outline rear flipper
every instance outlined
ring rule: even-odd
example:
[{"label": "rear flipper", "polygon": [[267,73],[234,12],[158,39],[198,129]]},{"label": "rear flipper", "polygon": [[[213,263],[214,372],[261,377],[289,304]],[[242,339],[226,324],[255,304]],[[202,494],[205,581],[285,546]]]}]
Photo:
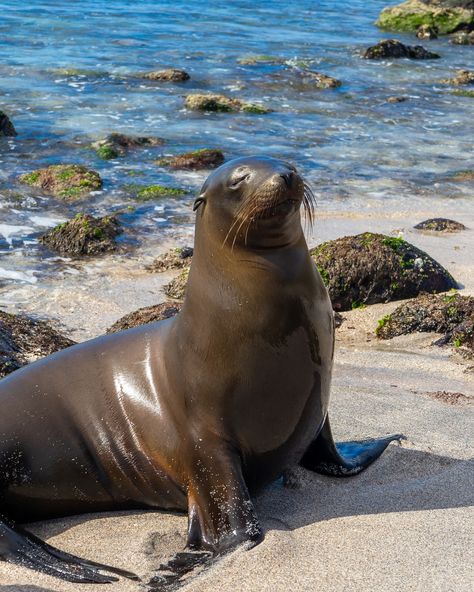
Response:
[{"label": "rear flipper", "polygon": [[0,517],[0,560],[26,567],[68,581],[76,583],[110,583],[118,580],[117,577],[100,573],[102,571],[135,580],[139,579],[135,574],[123,570],[82,559],[61,551],[49,545],[30,533],[15,525],[8,520]]},{"label": "rear flipper", "polygon": [[328,415],[326,417],[323,427],[318,435],[309,446],[300,463],[305,468],[321,474],[338,477],[344,477],[356,475],[366,468],[381,455],[390,442],[404,439],[403,435],[397,434],[378,439],[371,439],[339,443],[335,443],[332,435]]}]

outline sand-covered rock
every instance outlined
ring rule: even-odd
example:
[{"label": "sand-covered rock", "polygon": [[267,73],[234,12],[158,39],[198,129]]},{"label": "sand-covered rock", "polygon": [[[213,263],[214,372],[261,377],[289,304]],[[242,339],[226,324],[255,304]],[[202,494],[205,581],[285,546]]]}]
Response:
[{"label": "sand-covered rock", "polygon": [[48,166],[20,176],[19,180],[23,183],[40,189],[58,198],[68,201],[73,201],[81,199],[87,196],[92,191],[101,189],[102,185],[102,181],[99,174],[95,171],[80,165],[72,164],[61,164]]},{"label": "sand-covered rock", "polygon": [[124,316],[114,323],[111,327],[107,329],[107,333],[114,333],[142,325],[166,319],[176,315],[181,310],[182,304],[180,303],[174,303],[166,302],[159,304],[141,308]]},{"label": "sand-covered rock", "polygon": [[77,214],[74,218],[64,223],[58,225],[41,236],[39,241],[50,249],[55,251],[62,255],[77,257],[85,255],[95,255],[116,250],[117,246],[115,239],[122,231],[119,222],[115,216],[106,216],[99,219],[87,214]]},{"label": "sand-covered rock", "polygon": [[389,58],[398,59],[402,58],[417,59],[436,59],[441,57],[438,54],[431,52],[420,46],[411,46],[405,45],[397,40],[392,39],[388,40],[384,40],[375,45],[368,48],[362,52],[361,56],[366,59],[384,59]]},{"label": "sand-covered rock", "polygon": [[189,272],[189,267],[183,270],[179,275],[164,286],[163,290],[166,295],[170,298],[177,300],[183,300],[185,296],[186,288],[188,280]]},{"label": "sand-covered rock", "polygon": [[190,79],[190,76],[185,70],[173,68],[169,68],[171,69],[167,69],[156,71],[152,71],[145,73],[141,75],[142,78],[154,81],[169,82],[184,82]]},{"label": "sand-covered rock", "polygon": [[263,114],[271,112],[272,110],[260,104],[250,103],[234,98],[230,98],[223,95],[215,94],[191,94],[186,96],[185,101],[186,108],[197,111],[216,112],[236,112],[240,111],[257,114]]},{"label": "sand-covered rock", "polygon": [[188,268],[191,263],[193,252],[193,247],[183,247],[181,248],[174,248],[158,256],[147,268],[150,272],[161,272],[176,269]]},{"label": "sand-covered rock", "polygon": [[440,35],[449,34],[464,26],[470,27],[474,25],[474,2],[470,0],[409,0],[395,6],[389,6],[383,9],[376,23],[380,28],[391,31],[410,32],[415,33],[421,25],[436,27]]},{"label": "sand-covered rock", "polygon": [[156,162],[160,166],[166,166],[173,169],[193,170],[210,169],[220,166],[224,161],[224,155],[222,151],[218,149],[201,149],[194,151],[180,154],[175,156],[162,158]]},{"label": "sand-covered rock", "polygon": [[389,339],[396,336],[419,332],[430,332],[443,333],[444,337],[436,342],[439,346],[449,343],[457,347],[463,347],[474,353],[474,297],[463,296],[454,291],[444,295],[425,294],[400,305],[393,313],[384,317],[378,321],[378,326],[375,331],[377,336],[382,339]]},{"label": "sand-covered rock", "polygon": [[463,224],[453,220],[445,218],[432,218],[423,221],[415,225],[414,228],[420,230],[424,230],[449,233],[452,232],[458,232],[467,228]]},{"label": "sand-covered rock", "polygon": [[17,135],[17,133],[13,124],[10,119],[5,112],[0,109],[0,137],[5,136],[9,137],[13,137]]},{"label": "sand-covered rock", "polygon": [[469,85],[474,84],[474,72],[467,70],[459,70],[454,77],[442,80],[441,82],[447,84],[456,85]]},{"label": "sand-covered rock", "polygon": [[74,344],[74,342],[52,328],[48,322],[34,320],[24,315],[15,315],[0,311],[0,377],[3,377],[26,364],[38,358],[43,357]]},{"label": "sand-covered rock", "polygon": [[163,138],[142,136],[132,136],[119,133],[111,133],[106,137],[96,141],[91,144],[91,148],[93,148],[98,156],[106,160],[123,156],[131,149],[135,148],[162,145],[164,142]]},{"label": "sand-covered rock", "polygon": [[423,292],[443,292],[458,287],[449,272],[427,254],[401,238],[366,232],[358,235],[344,237],[321,244],[310,252],[328,289],[334,309],[342,311],[357,308],[364,305],[403,299],[413,297]]}]

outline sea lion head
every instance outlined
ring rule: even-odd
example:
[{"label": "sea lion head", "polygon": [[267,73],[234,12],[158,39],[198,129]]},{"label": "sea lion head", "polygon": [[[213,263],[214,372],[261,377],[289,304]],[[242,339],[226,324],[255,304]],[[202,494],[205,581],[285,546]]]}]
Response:
[{"label": "sea lion head", "polygon": [[311,222],[314,197],[294,166],[284,161],[264,156],[233,159],[216,169],[206,180],[194,205],[197,215],[196,233],[200,232],[204,225],[210,231],[217,231],[223,247],[263,248],[281,246],[294,241],[301,233],[300,209],[302,205]]}]

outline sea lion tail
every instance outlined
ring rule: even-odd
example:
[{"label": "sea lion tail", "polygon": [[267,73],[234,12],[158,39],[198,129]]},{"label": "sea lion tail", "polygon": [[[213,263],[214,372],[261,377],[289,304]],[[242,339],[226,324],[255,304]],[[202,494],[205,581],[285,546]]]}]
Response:
[{"label": "sea lion tail", "polygon": [[61,551],[42,541],[34,535],[15,525],[9,520],[0,516],[0,560],[35,570],[73,583],[110,583],[119,580],[115,576],[99,573],[103,571],[134,580],[139,580],[138,576],[130,572],[77,557],[65,552]]},{"label": "sea lion tail", "polygon": [[304,467],[315,472],[330,476],[341,477],[346,477],[358,474],[375,461],[392,441],[399,441],[406,438],[400,434],[392,435],[378,439],[368,439],[360,441],[354,441],[339,443],[335,443],[332,435],[328,415],[323,427],[306,451],[300,463]]}]

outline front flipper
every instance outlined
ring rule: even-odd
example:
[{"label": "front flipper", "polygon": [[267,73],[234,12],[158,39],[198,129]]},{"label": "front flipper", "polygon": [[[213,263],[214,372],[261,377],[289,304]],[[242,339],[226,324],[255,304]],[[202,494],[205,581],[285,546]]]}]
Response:
[{"label": "front flipper", "polygon": [[305,468],[321,474],[338,477],[344,477],[356,475],[366,468],[381,455],[390,442],[405,439],[401,434],[388,436],[384,438],[340,443],[335,443],[332,435],[328,415],[326,418],[323,427],[318,435],[309,446],[300,463]]},{"label": "front flipper", "polygon": [[116,568],[79,558],[65,552],[61,551],[42,541],[34,535],[15,525],[8,520],[0,518],[0,560],[35,570],[73,583],[110,583],[118,580],[117,577],[100,573],[102,571],[135,580],[139,579],[135,574]]}]

